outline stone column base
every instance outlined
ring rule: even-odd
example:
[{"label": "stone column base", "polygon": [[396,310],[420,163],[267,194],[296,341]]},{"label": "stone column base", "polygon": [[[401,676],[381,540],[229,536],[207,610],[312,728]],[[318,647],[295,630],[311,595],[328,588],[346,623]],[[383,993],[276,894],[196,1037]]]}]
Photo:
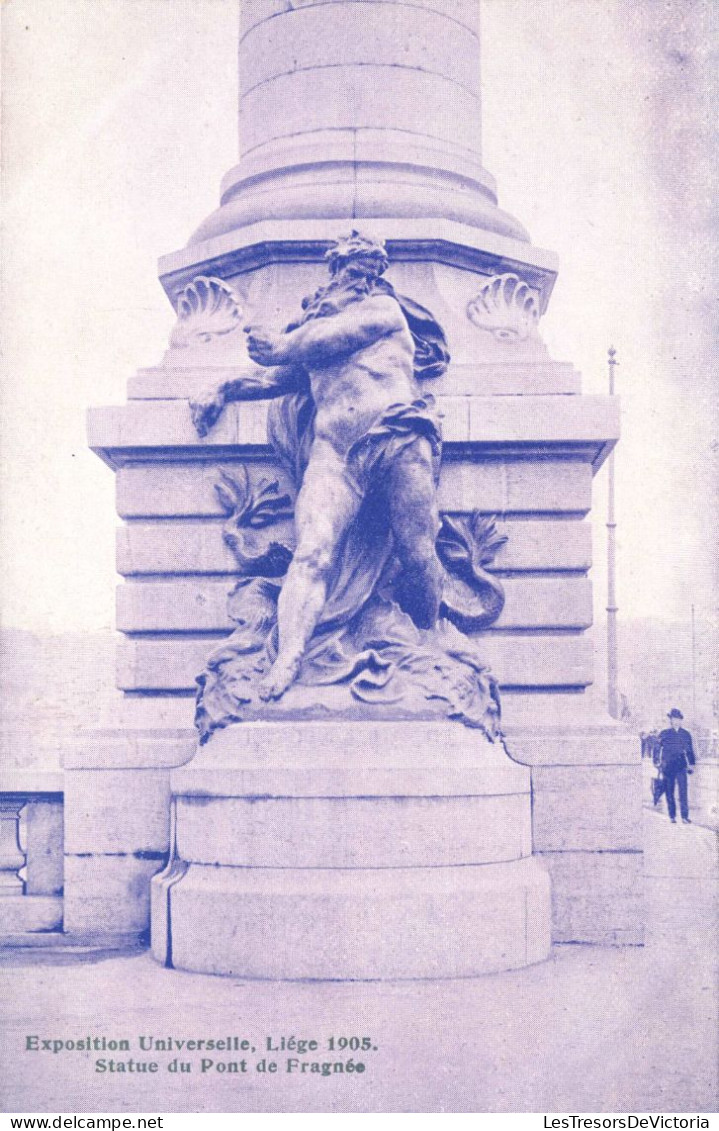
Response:
[{"label": "stone column base", "polygon": [[263,980],[365,980],[466,977],[520,967],[547,958],[550,947],[550,887],[547,873],[531,854],[530,774],[507,756],[502,745],[453,723],[336,723],[248,723],[217,733],[189,764],[173,772],[171,780],[175,818],[174,854],[167,869],[152,880],[152,946],[157,961],[183,969]]},{"label": "stone column base", "polygon": [[276,869],[221,867],[192,864],[179,875],[160,875],[153,880],[153,953],[176,968],[262,980],[375,980],[467,977],[525,966],[546,959],[550,948],[549,877],[533,857],[520,860],[479,866],[369,869]]}]

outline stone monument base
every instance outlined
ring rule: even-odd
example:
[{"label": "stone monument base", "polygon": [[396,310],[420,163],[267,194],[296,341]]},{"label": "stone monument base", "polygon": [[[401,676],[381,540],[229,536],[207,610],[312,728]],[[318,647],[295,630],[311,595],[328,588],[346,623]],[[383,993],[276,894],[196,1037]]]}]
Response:
[{"label": "stone monument base", "polygon": [[171,773],[175,826],[170,864],[152,882],[152,946],[157,960],[181,969],[259,979],[384,979],[464,977],[524,966],[549,956],[551,925],[549,879],[539,862],[532,858],[530,773],[480,733],[452,723],[327,723],[244,723],[216,733],[190,763]]}]

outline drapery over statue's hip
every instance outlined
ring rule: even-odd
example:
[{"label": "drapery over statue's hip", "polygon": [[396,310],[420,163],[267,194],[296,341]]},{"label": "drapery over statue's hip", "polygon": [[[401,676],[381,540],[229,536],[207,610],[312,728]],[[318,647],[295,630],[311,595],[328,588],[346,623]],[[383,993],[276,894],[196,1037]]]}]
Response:
[{"label": "drapery over statue's hip", "polygon": [[[434,398],[429,396],[415,400],[408,404],[392,404],[382,414],[371,428],[351,446],[345,458],[347,479],[363,497],[371,485],[381,482],[396,459],[408,448],[417,448],[419,441],[425,440],[428,444],[428,454],[436,483],[439,476],[442,442],[438,421],[433,413]],[[427,445],[421,444],[420,450],[425,449]]]}]

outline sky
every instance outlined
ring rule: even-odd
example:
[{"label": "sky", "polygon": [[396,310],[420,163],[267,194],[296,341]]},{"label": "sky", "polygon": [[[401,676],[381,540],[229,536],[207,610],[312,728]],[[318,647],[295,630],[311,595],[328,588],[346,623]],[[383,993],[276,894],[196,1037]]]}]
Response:
[{"label": "sky", "polygon": [[[0,517],[4,624],[49,633],[110,628],[114,614],[114,476],[85,446],[85,407],[124,402],[127,377],[161,359],[175,317],[157,280],[156,259],[183,246],[197,225],[217,206],[221,176],[237,161],[236,3],[232,0],[6,0],[2,7],[3,270]],[[607,391],[606,347],[618,350],[623,437],[616,454],[619,618],[650,617],[688,623],[692,603],[704,623],[715,615],[717,584],[717,384],[714,377],[717,321],[713,158],[718,6],[711,0],[483,0],[483,163],[498,181],[500,205],[528,227],[534,244],[558,252],[561,271],[541,330],[554,358],[575,363],[590,394]],[[594,599],[599,620],[605,603],[605,470],[596,477]]]}]

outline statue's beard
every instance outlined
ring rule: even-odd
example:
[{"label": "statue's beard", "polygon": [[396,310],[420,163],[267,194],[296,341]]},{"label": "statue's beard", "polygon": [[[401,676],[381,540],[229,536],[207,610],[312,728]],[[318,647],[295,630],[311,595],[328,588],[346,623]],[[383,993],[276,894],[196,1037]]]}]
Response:
[{"label": "statue's beard", "polygon": [[339,312],[352,303],[363,299],[374,293],[377,288],[378,277],[373,275],[349,275],[342,273],[303,301],[303,315],[297,325],[315,318],[330,316]]}]

